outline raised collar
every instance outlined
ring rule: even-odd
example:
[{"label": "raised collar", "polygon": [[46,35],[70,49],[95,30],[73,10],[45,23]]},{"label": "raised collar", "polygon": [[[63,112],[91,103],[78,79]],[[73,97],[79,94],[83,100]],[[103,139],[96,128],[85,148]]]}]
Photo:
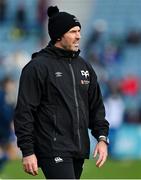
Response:
[{"label": "raised collar", "polygon": [[57,56],[63,57],[66,58],[75,58],[79,56],[80,50],[76,51],[77,52],[73,51],[67,51],[63,49],[55,47],[56,46],[52,45],[51,41],[47,47],[48,48]]}]

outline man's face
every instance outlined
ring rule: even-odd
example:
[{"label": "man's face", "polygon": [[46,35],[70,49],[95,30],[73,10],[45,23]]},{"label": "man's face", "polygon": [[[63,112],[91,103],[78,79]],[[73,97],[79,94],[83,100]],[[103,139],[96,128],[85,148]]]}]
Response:
[{"label": "man's face", "polygon": [[80,33],[80,27],[78,26],[74,26],[76,27],[71,28],[68,32],[64,34],[59,42],[60,46],[60,48],[62,48],[66,50],[74,51],[78,51],[79,47],[80,39],[81,38]]}]

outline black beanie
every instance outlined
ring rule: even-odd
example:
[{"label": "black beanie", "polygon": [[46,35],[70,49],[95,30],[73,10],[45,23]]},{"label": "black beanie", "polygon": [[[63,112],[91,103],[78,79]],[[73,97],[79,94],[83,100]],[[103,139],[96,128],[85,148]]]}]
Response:
[{"label": "black beanie", "polygon": [[60,38],[67,32],[72,28],[76,26],[79,26],[81,29],[81,25],[77,18],[75,16],[65,12],[59,12],[59,10],[57,6],[53,7],[54,6],[50,6],[48,9],[47,13],[49,17],[48,28],[49,35],[52,41],[53,42],[55,43],[56,42],[58,38]]}]

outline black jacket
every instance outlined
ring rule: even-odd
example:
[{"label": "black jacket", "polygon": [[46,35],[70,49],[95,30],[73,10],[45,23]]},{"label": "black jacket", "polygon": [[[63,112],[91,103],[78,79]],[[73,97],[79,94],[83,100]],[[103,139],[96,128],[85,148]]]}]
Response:
[{"label": "black jacket", "polygon": [[34,54],[32,60],[24,67],[21,75],[17,105],[15,111],[14,123],[15,125],[15,131],[17,136],[18,144],[24,156],[30,155],[34,153],[36,154],[38,158],[51,157],[59,156],[88,158],[89,154],[90,146],[88,134],[88,127],[92,130],[93,135],[97,140],[100,135],[108,135],[109,124],[105,119],[105,110],[103,105],[102,98],[96,75],[92,67],[83,60],[79,55],[79,51],[76,53],[57,48],[53,46],[49,46],[38,53]]}]

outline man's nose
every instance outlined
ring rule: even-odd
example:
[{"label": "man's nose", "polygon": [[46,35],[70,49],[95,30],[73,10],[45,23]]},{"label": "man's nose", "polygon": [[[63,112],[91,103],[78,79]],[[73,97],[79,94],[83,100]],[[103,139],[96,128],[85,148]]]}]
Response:
[{"label": "man's nose", "polygon": [[77,32],[76,34],[76,38],[79,39],[81,38],[81,36],[80,32]]}]

